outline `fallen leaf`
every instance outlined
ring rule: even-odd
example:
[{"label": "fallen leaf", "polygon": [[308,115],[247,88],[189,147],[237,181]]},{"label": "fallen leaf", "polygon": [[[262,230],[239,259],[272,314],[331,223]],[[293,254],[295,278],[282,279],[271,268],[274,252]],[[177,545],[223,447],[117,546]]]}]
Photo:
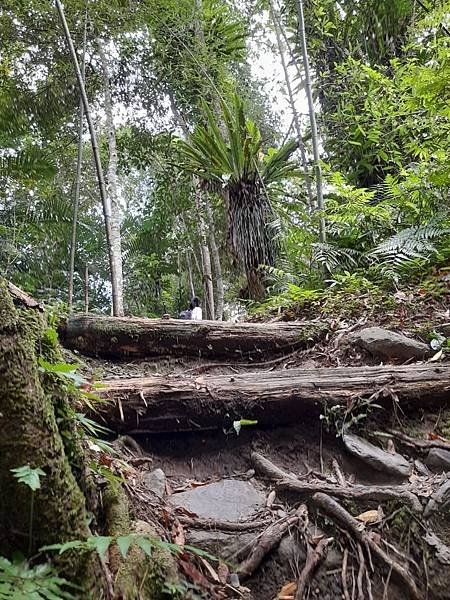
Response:
[{"label": "fallen leaf", "polygon": [[181,506],[177,506],[176,509],[177,513],[180,513],[185,515],[191,518],[197,518],[198,516],[198,514],[189,510],[185,507]]},{"label": "fallen leaf", "polygon": [[391,454],[396,454],[396,451],[394,443],[392,439],[390,438],[387,443],[387,451]]},{"label": "fallen leaf", "polygon": [[218,574],[212,566],[205,558],[201,557],[199,557],[200,562],[201,562],[208,572],[212,578],[216,583],[221,583],[220,578]]},{"label": "fallen leaf", "polygon": [[439,351],[430,358],[428,362],[436,362],[440,360],[442,358],[443,354],[443,349],[440,349]]},{"label": "fallen leaf", "polygon": [[221,583],[226,584],[228,580],[229,574],[229,569],[225,562],[221,561],[219,561],[218,571],[218,575]]},{"label": "fallen leaf", "polygon": [[210,590],[212,586],[205,576],[190,562],[179,557],[178,562],[181,568],[190,580],[195,584],[207,590]]},{"label": "fallen leaf", "polygon": [[357,516],[356,519],[364,523],[374,523],[378,521],[379,519],[379,515],[378,510],[370,510],[362,513]]},{"label": "fallen leaf", "polygon": [[267,508],[271,508],[275,500],[276,494],[275,490],[272,490],[268,495],[266,501],[266,506]]},{"label": "fallen leaf", "polygon": [[184,546],[186,542],[184,529],[182,525],[178,519],[175,519],[172,528],[172,539],[173,543],[179,546]]},{"label": "fallen leaf", "polygon": [[289,598],[294,598],[297,588],[297,583],[295,580],[284,585],[283,586],[277,596],[277,600],[286,600]]}]

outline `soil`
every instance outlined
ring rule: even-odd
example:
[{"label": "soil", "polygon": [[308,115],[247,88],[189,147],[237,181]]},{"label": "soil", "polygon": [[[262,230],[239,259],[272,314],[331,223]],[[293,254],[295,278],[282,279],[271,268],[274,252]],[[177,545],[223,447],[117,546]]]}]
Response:
[{"label": "soil", "polygon": [[[248,481],[268,495],[274,485],[254,472],[251,454],[256,451],[285,471],[307,481],[338,482],[331,462],[335,459],[348,483],[387,485],[400,483],[386,473],[377,471],[347,453],[331,421],[306,414],[302,420],[283,427],[243,426],[238,436],[234,430],[193,433],[142,435],[135,438],[148,461],[139,470],[162,469],[167,477],[166,498],[159,503],[143,489],[138,475],[136,488],[130,495],[136,517],[153,521],[158,518],[169,540],[173,540],[173,524],[183,528],[189,542],[190,525],[177,523],[183,515],[177,514],[168,502],[168,495],[223,479],[239,479]],[[128,378],[191,372],[221,374],[272,369],[309,368],[321,366],[350,366],[380,364],[375,358],[344,343],[345,333],[376,322],[368,318],[350,321],[337,320],[330,328],[330,334],[323,343],[279,359],[268,366],[229,364],[223,361],[209,361],[166,358],[115,362],[92,358],[76,357],[81,363],[80,371],[90,378]],[[405,566],[421,587],[423,598],[436,599],[450,598],[450,567],[437,562],[434,551],[424,542],[424,534],[431,527],[445,545],[450,542],[450,525],[445,514],[427,523],[413,516],[398,502],[361,502],[341,501],[353,517],[369,509],[377,510],[382,503],[381,518],[375,523],[365,525],[367,529],[393,558]],[[203,568],[203,577],[215,586],[206,590],[198,579],[182,597],[222,598],[226,597],[265,600],[275,599],[284,585],[297,579],[303,567],[305,551],[302,537],[295,527],[287,533],[287,541],[268,552],[258,569],[236,589],[211,580],[211,574]],[[342,576],[342,555],[344,547],[349,549],[349,594],[352,599],[357,597],[358,554],[356,543],[327,517],[310,507],[309,520],[334,539],[327,557],[314,575],[305,597],[334,600],[343,597]],[[413,415],[379,409],[363,417],[352,430],[373,441],[380,441],[374,433],[394,429],[401,429],[411,436],[423,439],[435,434],[449,434],[450,413],[417,411]],[[394,600],[407,598],[404,584],[376,562],[373,569],[369,566],[373,600]],[[274,504],[257,516],[273,522],[294,514],[301,501],[291,495],[277,494]],[[402,330],[401,316],[409,312],[401,306],[393,311],[398,326],[393,329]],[[421,324],[408,321],[409,332],[418,327],[424,329],[430,314],[425,310]],[[403,453],[412,463],[419,455],[409,452],[396,442],[396,450]],[[263,530],[246,533],[255,545]],[[421,478],[415,468],[410,479],[412,485]],[[436,479],[430,478],[430,490],[443,479],[440,474]],[[227,559],[230,572],[236,568],[236,561]],[[362,597],[371,599],[365,583]],[[448,320],[448,314],[440,311],[440,321]],[[296,552],[286,553],[286,547],[300,550],[296,559]],[[129,453],[123,456],[128,461],[133,455]]]}]

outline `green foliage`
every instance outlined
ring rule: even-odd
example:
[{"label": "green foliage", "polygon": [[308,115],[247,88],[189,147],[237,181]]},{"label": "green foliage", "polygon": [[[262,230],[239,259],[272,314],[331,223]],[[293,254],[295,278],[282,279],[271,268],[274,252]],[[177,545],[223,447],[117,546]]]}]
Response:
[{"label": "green foliage", "polygon": [[13,476],[18,480],[18,482],[27,486],[31,489],[32,493],[41,487],[40,482],[40,477],[45,476],[45,472],[39,468],[33,468],[28,465],[24,465],[24,466],[12,469]]},{"label": "green foliage", "polygon": [[62,599],[71,600],[76,597],[70,590],[76,591],[76,587],[63,578],[59,577],[51,565],[47,564],[43,564],[32,566],[21,558],[12,561],[0,556],[0,600],[53,600]]}]

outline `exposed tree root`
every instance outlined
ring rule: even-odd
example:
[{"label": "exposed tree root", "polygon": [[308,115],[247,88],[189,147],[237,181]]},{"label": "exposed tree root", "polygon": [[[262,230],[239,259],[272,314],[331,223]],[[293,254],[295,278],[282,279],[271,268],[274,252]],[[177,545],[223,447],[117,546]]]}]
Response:
[{"label": "exposed tree root", "polygon": [[312,483],[300,481],[287,480],[279,482],[276,488],[281,491],[287,491],[294,492],[302,496],[309,497],[317,492],[322,492],[339,498],[368,501],[369,500],[398,500],[408,505],[415,513],[422,513],[423,508],[417,496],[400,486],[375,486],[357,485],[347,486],[343,487],[331,484],[319,482]]},{"label": "exposed tree root", "polygon": [[299,523],[299,516],[293,516],[285,519],[270,526],[265,530],[252,550],[249,556],[238,568],[237,573],[243,578],[251,576],[259,566],[266,555],[279,544],[283,536],[288,532],[289,528]]},{"label": "exposed tree root", "polygon": [[333,538],[322,538],[314,548],[309,541],[306,543],[307,551],[306,561],[298,579],[295,600],[303,600],[307,586],[311,579],[316,568],[323,558],[324,558],[328,544],[332,541]]},{"label": "exposed tree root", "polygon": [[407,569],[397,562],[381,548],[376,543],[368,534],[360,522],[359,522],[335,500],[325,493],[317,492],[312,497],[312,502],[352,535],[358,541],[371,551],[376,558],[389,570],[396,574],[404,583],[413,599],[418,600],[421,596],[417,587],[411,575]]}]

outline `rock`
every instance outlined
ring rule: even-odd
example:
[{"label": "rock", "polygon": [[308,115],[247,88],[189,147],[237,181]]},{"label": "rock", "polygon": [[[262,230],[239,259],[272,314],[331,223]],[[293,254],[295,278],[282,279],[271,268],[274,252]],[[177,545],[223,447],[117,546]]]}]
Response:
[{"label": "rock", "polygon": [[428,502],[426,506],[423,514],[424,518],[428,518],[435,512],[442,512],[448,510],[450,507],[450,479],[447,479],[436,491],[432,496]]},{"label": "rock", "polygon": [[425,460],[426,465],[435,469],[439,469],[443,471],[450,470],[450,451],[445,449],[437,448],[431,448]]},{"label": "rock", "polygon": [[250,518],[258,511],[265,507],[265,494],[256,490],[250,482],[237,480],[225,480],[202,486],[171,496],[170,501],[173,505],[182,507],[202,518],[216,520],[236,522]]},{"label": "rock", "polygon": [[427,344],[392,331],[378,327],[369,327],[352,334],[350,340],[362,347],[374,355],[384,359],[404,361],[410,359],[415,359],[420,360],[432,355],[434,353]]},{"label": "rock", "polygon": [[208,530],[192,529],[186,532],[187,542],[192,546],[197,547],[210,553],[214,556],[229,560],[235,563],[246,558],[255,542],[255,532],[224,532],[216,530]]},{"label": "rock", "polygon": [[296,535],[288,535],[283,537],[278,547],[278,556],[282,564],[302,564],[306,559],[306,552],[304,542],[300,543]]},{"label": "rock", "polygon": [[166,486],[166,478],[165,474],[163,470],[158,468],[150,472],[146,472],[143,477],[143,481],[146,487],[149,491],[153,493],[159,498],[163,498],[165,494]]},{"label": "rock", "polygon": [[407,478],[411,472],[411,466],[407,460],[401,455],[397,453],[392,454],[385,451],[365,440],[355,435],[345,434],[343,439],[346,449],[352,454],[368,464],[378,471],[391,474],[403,478]]}]

